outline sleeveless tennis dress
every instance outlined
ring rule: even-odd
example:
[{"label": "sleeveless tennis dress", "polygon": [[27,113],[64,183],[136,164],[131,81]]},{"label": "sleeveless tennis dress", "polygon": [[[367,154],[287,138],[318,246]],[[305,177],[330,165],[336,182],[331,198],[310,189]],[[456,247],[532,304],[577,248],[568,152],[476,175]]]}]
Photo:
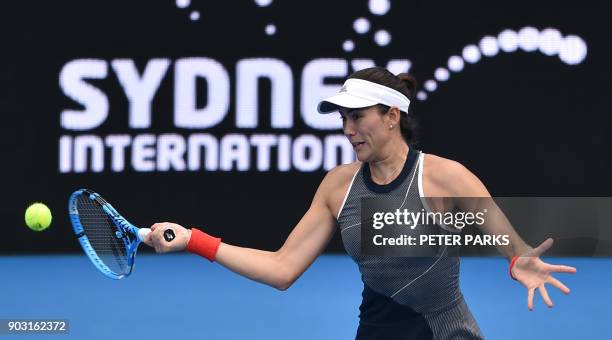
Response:
[{"label": "sleeveless tennis dress", "polygon": [[344,247],[348,253],[358,265],[364,285],[362,303],[360,307],[360,321],[356,339],[360,340],[383,339],[387,340],[404,339],[483,339],[480,330],[463,298],[459,285],[459,258],[446,256],[445,247],[434,257],[396,257],[361,255],[361,199],[368,198],[383,199],[394,203],[399,208],[420,211],[426,207],[421,199],[423,195],[422,177],[424,153],[410,148],[408,156],[400,175],[388,185],[378,185],[371,180],[369,165],[365,162],[354,176],[337,219]]}]

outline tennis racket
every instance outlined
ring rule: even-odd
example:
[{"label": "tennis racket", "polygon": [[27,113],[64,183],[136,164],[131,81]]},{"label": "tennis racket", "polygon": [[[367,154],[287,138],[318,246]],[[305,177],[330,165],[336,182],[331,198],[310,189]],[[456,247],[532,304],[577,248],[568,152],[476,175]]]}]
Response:
[{"label": "tennis racket", "polygon": [[[113,279],[121,279],[131,274],[134,265],[134,261],[138,246],[151,231],[149,228],[139,228],[130,223],[113,208],[102,196],[95,192],[87,189],[80,189],[71,194],[69,201],[69,214],[73,229],[84,251],[96,268],[106,276]],[[168,229],[164,231],[164,239],[170,243],[175,237],[173,230]]]}]

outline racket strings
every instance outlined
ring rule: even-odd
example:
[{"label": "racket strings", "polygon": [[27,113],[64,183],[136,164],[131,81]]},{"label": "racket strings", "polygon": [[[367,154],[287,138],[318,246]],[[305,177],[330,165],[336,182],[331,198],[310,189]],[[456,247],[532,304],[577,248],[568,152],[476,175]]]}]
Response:
[{"label": "racket strings", "polygon": [[117,237],[117,233],[118,229],[111,218],[105,212],[100,204],[90,199],[87,195],[82,195],[77,198],[77,208],[80,221],[86,235],[92,247],[96,252],[98,256],[110,270],[119,275],[128,273],[130,270],[128,263],[128,253],[126,244],[122,237]]}]

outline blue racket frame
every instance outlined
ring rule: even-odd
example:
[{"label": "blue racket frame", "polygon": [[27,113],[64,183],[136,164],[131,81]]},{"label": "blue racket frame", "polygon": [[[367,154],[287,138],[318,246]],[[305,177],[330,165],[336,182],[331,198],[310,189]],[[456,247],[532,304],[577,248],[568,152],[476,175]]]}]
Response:
[{"label": "blue racket frame", "polygon": [[[88,189],[79,189],[71,194],[69,201],[69,215],[74,232],[78,239],[81,246],[86,254],[97,269],[109,278],[118,280],[130,275],[133,269],[135,257],[138,246],[141,242],[138,236],[138,232],[139,228],[133,225],[122,216],[107,202],[97,193]],[[101,205],[102,209],[111,219],[117,228],[127,250],[127,256],[129,271],[124,274],[118,274],[114,272],[102,261],[97,253],[92,247],[83,227],[80,221],[76,204],[77,198],[81,195],[85,195],[91,200]],[[127,237],[128,233],[134,237]]]}]

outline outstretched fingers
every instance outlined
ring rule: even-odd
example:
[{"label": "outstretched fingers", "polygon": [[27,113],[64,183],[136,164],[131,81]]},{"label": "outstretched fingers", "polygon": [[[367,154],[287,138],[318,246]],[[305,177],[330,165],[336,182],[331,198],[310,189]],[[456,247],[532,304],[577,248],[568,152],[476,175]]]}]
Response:
[{"label": "outstretched fingers", "polygon": [[569,273],[571,274],[576,273],[576,268],[571,266],[561,265],[547,265],[547,270],[549,270],[551,272],[565,273]]},{"label": "outstretched fingers", "polygon": [[552,238],[548,238],[538,246],[528,253],[528,256],[538,257],[542,255],[545,252],[552,246],[554,242]]},{"label": "outstretched fingers", "polygon": [[554,307],[553,306],[552,300],[550,298],[544,284],[541,284],[538,288],[541,295],[546,305],[550,308]]},{"label": "outstretched fingers", "polygon": [[533,310],[533,300],[534,296],[535,288],[529,288],[528,291],[528,308],[530,311]]},{"label": "outstretched fingers", "polygon": [[569,294],[570,293],[570,289],[561,282],[555,278],[551,276],[550,275],[546,282],[552,285],[560,290],[565,294]]}]

